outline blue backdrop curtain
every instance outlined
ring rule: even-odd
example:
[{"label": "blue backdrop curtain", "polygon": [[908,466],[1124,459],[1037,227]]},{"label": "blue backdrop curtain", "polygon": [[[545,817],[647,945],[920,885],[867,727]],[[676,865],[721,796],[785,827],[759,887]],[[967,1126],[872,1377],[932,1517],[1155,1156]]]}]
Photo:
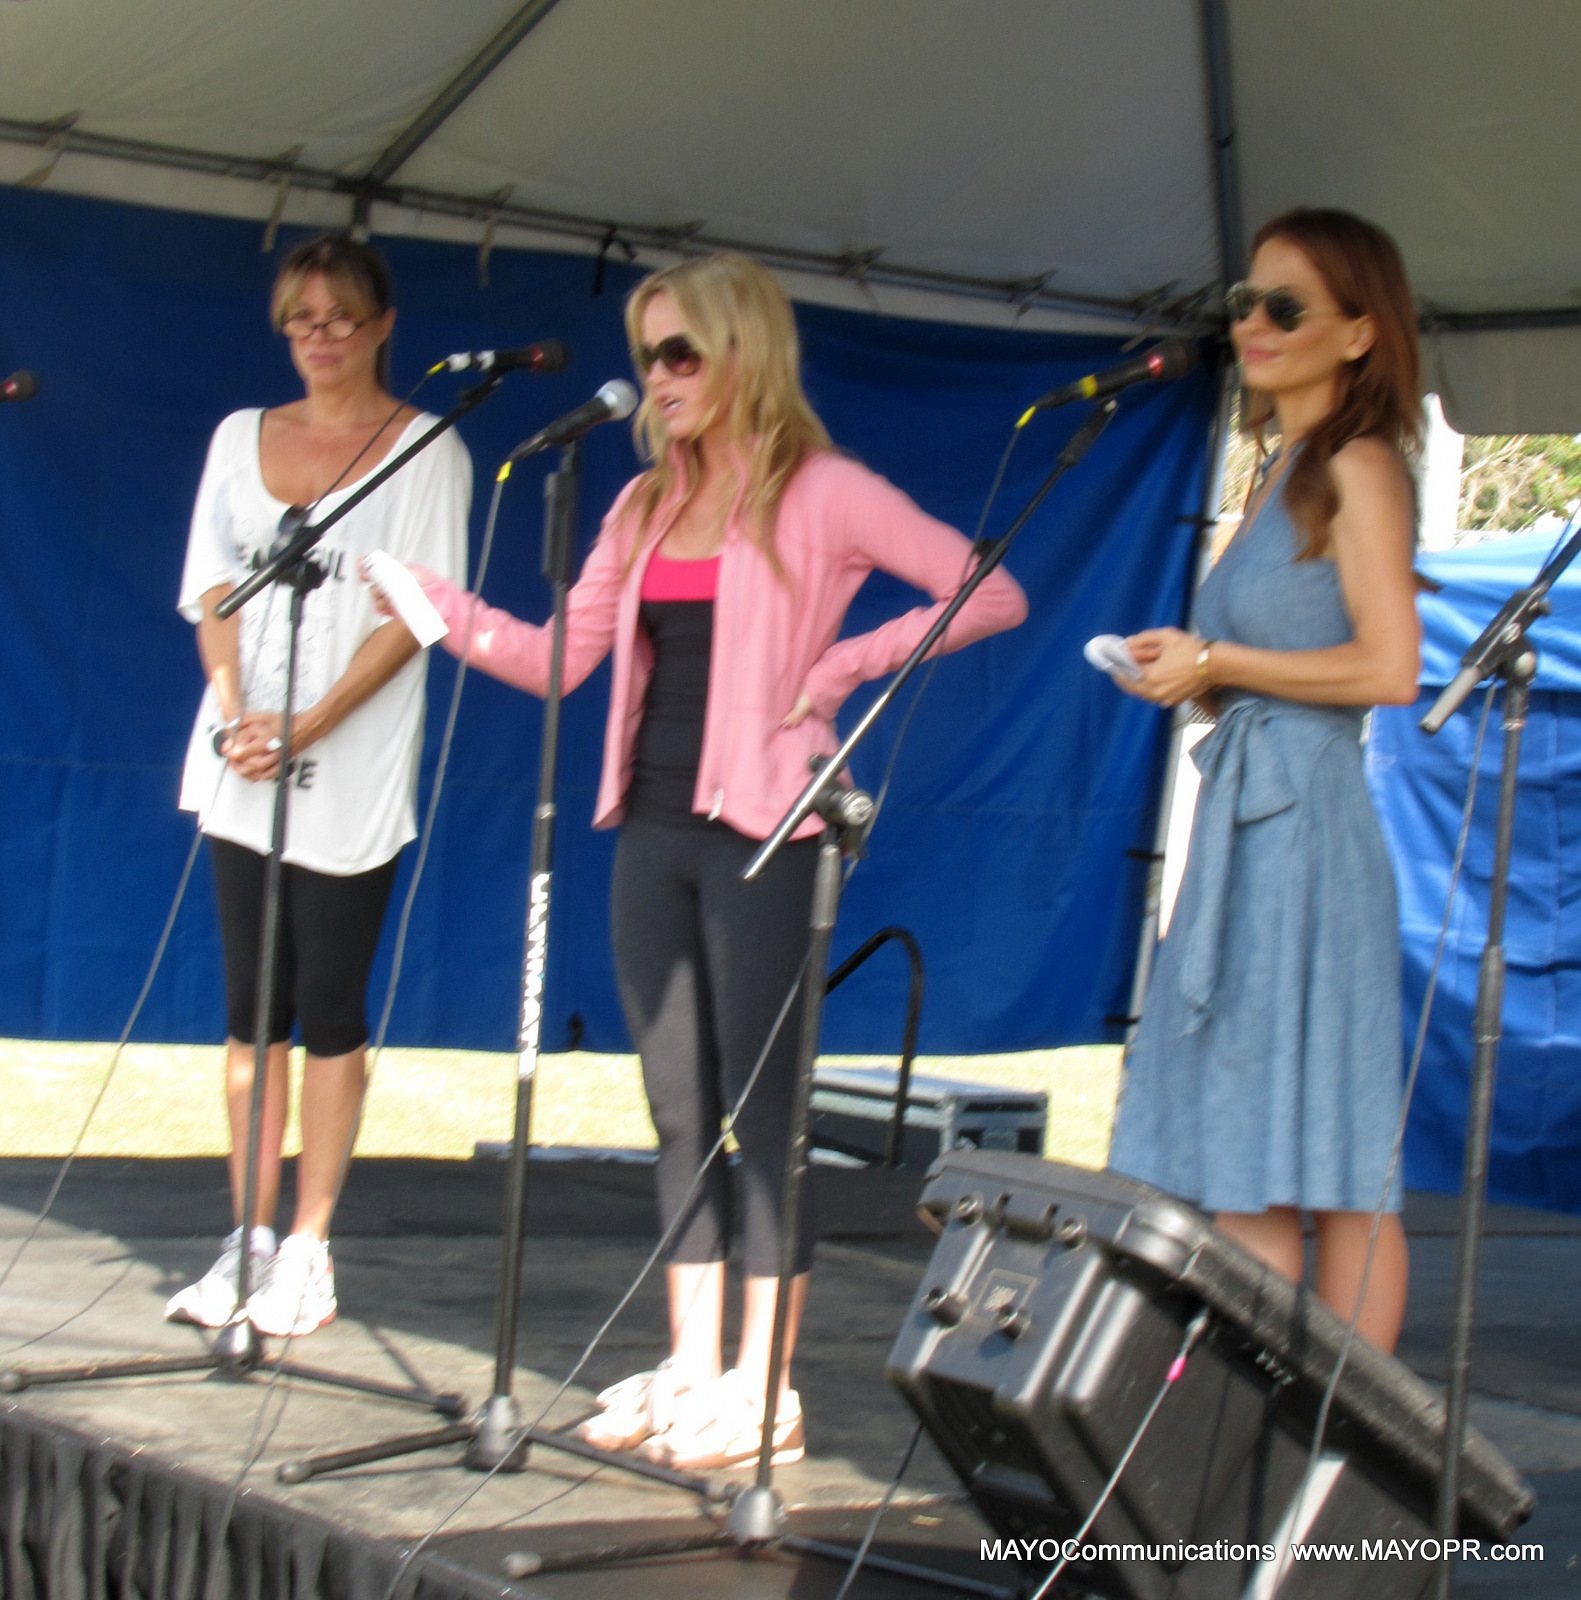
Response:
[{"label": "blue backdrop curtain", "polygon": [[[1521,752],[1506,936],[1507,975],[1490,1166],[1490,1195],[1500,1201],[1581,1213],[1581,573],[1573,568],[1553,591],[1554,614],[1533,631],[1541,665]],[[1424,557],[1419,564],[1444,590],[1422,598],[1424,694],[1418,706],[1375,711],[1368,769],[1400,886],[1407,1052],[1411,1045],[1440,927],[1484,697],[1479,690],[1434,739],[1422,734],[1416,720],[1457,668],[1461,654],[1511,592],[1531,580],[1554,541],[1530,536]],[[1413,1186],[1452,1193],[1460,1188],[1478,967],[1485,940],[1502,744],[1500,706],[1496,701],[1482,750],[1473,823],[1407,1130],[1406,1181]]]},{"label": "blue backdrop curtain", "polygon": [[[210,431],[228,410],[290,400],[300,389],[264,311],[276,256],[262,254],[257,224],[9,189],[0,191],[0,373],[25,364],[41,376],[39,398],[0,414],[0,1033],[103,1038],[120,1030],[150,956],[193,830],[175,810],[179,766],[201,685],[192,631],[173,610],[190,506]],[[887,921],[912,928],[929,962],[923,1047],[937,1052],[1004,1050],[1115,1037],[1104,1016],[1126,1009],[1145,868],[1127,852],[1151,847],[1165,721],[1085,667],[1079,649],[1089,635],[1179,620],[1190,563],[1214,383],[1204,374],[1128,395],[1110,432],[1024,531],[1009,563],[1032,597],[1026,626],[942,662],[904,742],[884,816],[845,903],[836,955]],[[1120,358],[1118,341],[940,325],[801,306],[808,389],[837,441],[941,518],[971,528],[1012,420],[1044,388]],[[539,703],[477,675],[469,679],[430,864],[417,903],[391,1042],[508,1049],[513,1037]],[[619,307],[636,273],[611,265],[599,297],[588,258],[496,250],[484,288],[470,247],[394,238],[382,241],[398,282],[397,389],[445,352],[564,337],[576,359],[558,378],[519,377],[461,428],[477,471],[473,553],[493,469],[514,442],[628,368]],[[626,1047],[609,964],[606,887],[614,836],[589,829],[608,686],[607,666],[568,701],[545,1043],[558,1049],[578,1024],[589,1048]],[[145,1039],[214,1040],[223,1033],[218,942],[205,854],[137,1033]],[[539,566],[540,468],[517,471],[506,493],[488,597],[532,619],[548,612]],[[895,1050],[906,988],[900,960],[886,954],[837,995],[825,1042],[834,1050]],[[1021,442],[989,531],[1022,504],[1081,414],[1075,409],[1035,421]],[[580,546],[636,463],[625,429],[605,428],[588,441]],[[917,599],[899,582],[875,575],[853,606],[847,630],[867,628]],[[425,796],[453,665],[437,651],[431,669]],[[878,781],[899,724],[892,718],[859,760],[858,779]],[[443,411],[458,380],[430,382],[421,402]]]}]

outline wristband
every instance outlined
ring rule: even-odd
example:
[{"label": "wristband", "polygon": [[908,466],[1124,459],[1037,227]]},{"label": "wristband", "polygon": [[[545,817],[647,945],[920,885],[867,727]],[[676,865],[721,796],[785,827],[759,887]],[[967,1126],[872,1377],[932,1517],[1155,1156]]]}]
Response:
[{"label": "wristband", "polygon": [[1196,659],[1196,673],[1199,684],[1205,688],[1210,686],[1209,670],[1210,654],[1214,641],[1206,640],[1201,643]]}]

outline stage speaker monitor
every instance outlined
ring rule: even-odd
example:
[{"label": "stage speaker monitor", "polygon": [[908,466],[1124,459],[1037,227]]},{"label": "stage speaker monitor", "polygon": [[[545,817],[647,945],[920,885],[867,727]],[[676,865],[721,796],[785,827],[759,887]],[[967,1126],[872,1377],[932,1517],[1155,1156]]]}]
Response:
[{"label": "stage speaker monitor", "polygon": [[[1341,1376],[1315,1472],[1306,1473],[1317,1411],[1346,1329],[1321,1302],[1242,1252],[1194,1208],[1137,1182],[1015,1154],[953,1151],[932,1170],[920,1207],[939,1240],[887,1369],[988,1523],[1034,1579],[1049,1569],[1092,1509],[1176,1359],[1188,1324],[1205,1307],[1209,1328],[1168,1393],[1068,1572],[1061,1594],[1091,1592],[1121,1600],[1417,1600],[1434,1582],[1434,1503],[1445,1423],[1441,1400],[1402,1364],[1358,1337]],[[1461,1462],[1461,1535],[1489,1543],[1507,1539],[1535,1504],[1526,1483],[1483,1437],[1470,1433]]]}]

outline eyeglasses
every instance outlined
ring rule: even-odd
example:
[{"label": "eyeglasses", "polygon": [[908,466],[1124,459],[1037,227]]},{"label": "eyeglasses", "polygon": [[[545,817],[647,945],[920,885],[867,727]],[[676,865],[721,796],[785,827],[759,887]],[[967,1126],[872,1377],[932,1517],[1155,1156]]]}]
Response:
[{"label": "eyeglasses", "polygon": [[683,333],[662,338],[656,345],[638,344],[634,350],[634,357],[640,371],[645,377],[656,363],[661,364],[672,374],[678,377],[694,376],[703,363],[703,355]]},{"label": "eyeglasses", "polygon": [[321,332],[329,342],[342,342],[348,339],[372,318],[357,319],[341,314],[317,321],[308,311],[298,311],[285,318],[280,325],[282,333],[291,341],[305,341],[315,332]]},{"label": "eyeglasses", "polygon": [[1309,309],[1291,289],[1279,287],[1261,288],[1246,282],[1239,282],[1229,288],[1224,298],[1227,314],[1232,322],[1245,321],[1261,305],[1274,326],[1284,332],[1293,332],[1310,313]]}]

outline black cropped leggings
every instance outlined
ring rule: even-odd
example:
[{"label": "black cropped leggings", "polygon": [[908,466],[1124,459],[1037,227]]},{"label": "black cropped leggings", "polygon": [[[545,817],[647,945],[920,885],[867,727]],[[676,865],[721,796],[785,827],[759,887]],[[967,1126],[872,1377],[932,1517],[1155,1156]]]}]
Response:
[{"label": "black cropped leggings", "polygon": [[[720,823],[672,824],[636,818],[624,823],[617,846],[612,881],[612,930],[616,972],[626,1023],[639,1053],[649,1108],[659,1136],[657,1188],[662,1226],[676,1222],[699,1168],[751,1074],[805,956],[818,842],[798,841],[784,847],[758,882],[744,884],[739,876],[758,844]],[[793,1002],[733,1131],[740,1150],[737,1204],[733,1206],[729,1168],[722,1155],[713,1162],[681,1219],[668,1256],[673,1263],[706,1263],[726,1259],[734,1211],[741,1215],[746,1273],[766,1277],[778,1275],[780,1206],[790,1121],[800,1002]],[[810,1269],[815,1228],[810,1193],[804,1193],[796,1272]]]},{"label": "black cropped leggings", "polygon": [[[367,985],[397,869],[397,859],[349,877],[330,875],[288,863],[283,866],[276,978],[269,1036],[273,1044],[290,1040],[294,1021],[298,1023],[306,1052],[326,1059],[348,1054],[368,1042],[365,1003]],[[267,857],[245,847],[211,836],[210,843],[224,958],[228,1035],[247,1044],[253,1042]]]}]

